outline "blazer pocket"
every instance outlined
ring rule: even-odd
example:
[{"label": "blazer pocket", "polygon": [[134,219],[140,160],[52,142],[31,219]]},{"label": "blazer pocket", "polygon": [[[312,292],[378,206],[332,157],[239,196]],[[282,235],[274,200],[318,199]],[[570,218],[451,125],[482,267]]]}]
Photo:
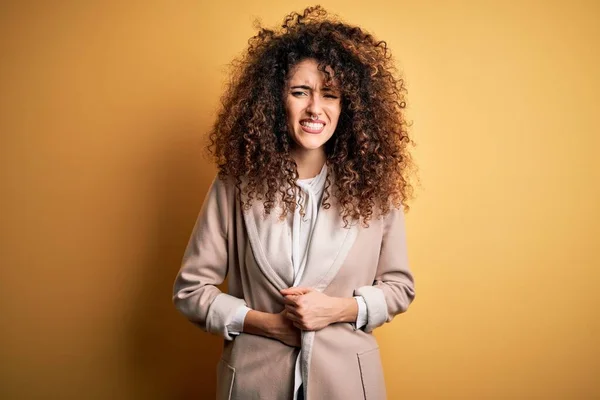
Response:
[{"label": "blazer pocket", "polygon": [[383,370],[380,357],[379,348],[376,348],[357,354],[365,400],[379,400],[386,399],[385,381],[383,375]]},{"label": "blazer pocket", "polygon": [[235,369],[222,359],[218,362],[217,369],[217,400],[230,400],[232,392],[235,375]]}]

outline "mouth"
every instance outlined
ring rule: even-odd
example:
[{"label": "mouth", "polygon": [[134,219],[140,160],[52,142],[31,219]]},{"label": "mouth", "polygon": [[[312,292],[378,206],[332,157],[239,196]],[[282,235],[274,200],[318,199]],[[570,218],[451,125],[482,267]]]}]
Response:
[{"label": "mouth", "polygon": [[302,130],[308,133],[314,134],[318,134],[322,132],[325,126],[325,123],[321,121],[317,122],[308,120],[302,120],[301,119],[300,124]]}]

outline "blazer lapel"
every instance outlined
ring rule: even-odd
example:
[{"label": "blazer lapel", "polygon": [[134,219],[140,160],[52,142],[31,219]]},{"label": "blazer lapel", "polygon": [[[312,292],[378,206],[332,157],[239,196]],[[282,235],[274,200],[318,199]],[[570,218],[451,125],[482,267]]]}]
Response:
[{"label": "blazer lapel", "polygon": [[[269,214],[265,214],[263,202],[259,200],[253,201],[252,206],[249,210],[242,212],[247,231],[250,244],[259,268],[266,278],[279,290],[293,286],[313,287],[317,290],[322,291],[329,285],[338,272],[355,240],[360,226],[357,221],[349,221],[349,227],[344,227],[343,218],[339,215],[340,209],[333,195],[329,200],[331,205],[328,209],[320,205],[316,223],[310,242],[305,262],[299,272],[299,279],[293,280],[294,271],[292,263],[291,234],[288,221],[281,221],[279,217],[281,210],[280,206],[276,205]],[[334,182],[333,173],[330,181]],[[291,214],[287,218],[294,218]]]},{"label": "blazer lapel", "polygon": [[281,211],[279,207],[275,206],[269,215],[265,213],[263,203],[259,200],[255,200],[249,210],[243,212],[244,223],[245,222],[250,243],[257,265],[266,278],[279,290],[292,286],[293,280],[293,270],[291,252],[291,241],[289,229],[286,222],[279,219]]},{"label": "blazer lapel", "polygon": [[331,282],[338,272],[355,240],[358,232],[358,223],[355,221],[349,221],[349,226],[344,228],[344,223],[342,218],[339,214],[339,208],[335,202],[334,198],[330,196],[331,207],[327,209],[321,206],[318,214],[315,228],[310,242],[304,271],[298,286],[315,288],[316,290],[323,291]]}]

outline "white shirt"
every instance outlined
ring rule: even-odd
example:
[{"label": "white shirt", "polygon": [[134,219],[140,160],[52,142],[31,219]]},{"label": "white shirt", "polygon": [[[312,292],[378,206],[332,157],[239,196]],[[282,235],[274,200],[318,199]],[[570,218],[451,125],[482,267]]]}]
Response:
[{"label": "white shirt", "polygon": [[[319,174],[313,178],[297,180],[297,185],[300,189],[297,193],[297,198],[304,207],[304,217],[300,213],[300,207],[296,207],[290,224],[292,243],[292,262],[294,271],[294,286],[298,285],[302,277],[306,263],[306,256],[315,226],[326,181],[327,173],[327,168],[325,164]],[[240,306],[231,323],[227,325],[228,333],[232,335],[236,335],[243,331],[244,318],[251,309],[245,306]],[[367,311],[366,304],[362,296],[355,296],[358,306],[358,312],[356,324],[358,330],[367,324]],[[300,352],[296,361],[294,387],[294,400],[298,397],[298,390],[302,383],[302,376],[299,363],[300,357]]]}]

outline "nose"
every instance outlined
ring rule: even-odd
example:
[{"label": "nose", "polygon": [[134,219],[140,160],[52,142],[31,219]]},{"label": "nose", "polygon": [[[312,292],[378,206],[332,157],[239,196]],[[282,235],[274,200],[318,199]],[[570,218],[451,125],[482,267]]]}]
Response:
[{"label": "nose", "polygon": [[309,101],[306,110],[309,115],[316,115],[320,116],[322,113],[322,108],[321,101],[318,94],[317,94],[313,92],[311,96],[309,97]]}]

